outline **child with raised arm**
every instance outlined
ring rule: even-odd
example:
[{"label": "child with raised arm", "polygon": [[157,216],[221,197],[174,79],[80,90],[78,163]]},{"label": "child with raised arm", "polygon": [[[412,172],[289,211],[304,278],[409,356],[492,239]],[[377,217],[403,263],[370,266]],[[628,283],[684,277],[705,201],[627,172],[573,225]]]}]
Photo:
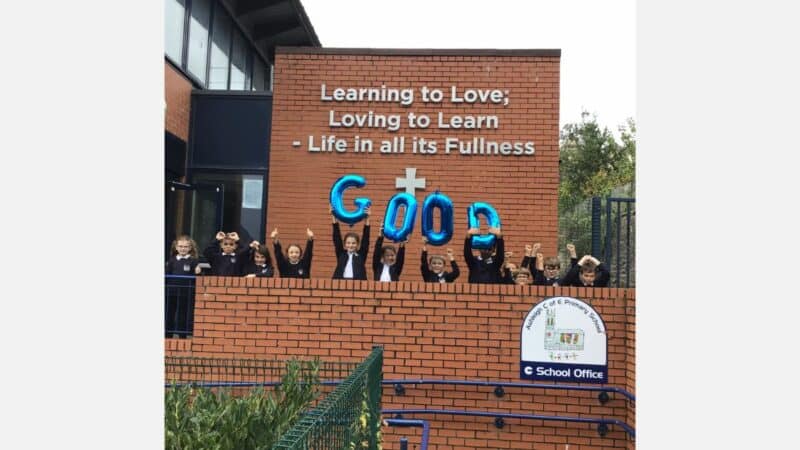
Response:
[{"label": "child with raised arm", "polygon": [[504,258],[504,244],[500,228],[489,227],[488,231],[496,236],[495,245],[493,249],[481,249],[479,256],[475,257],[472,252],[471,241],[471,237],[480,233],[479,228],[470,228],[467,232],[464,244],[464,254],[465,262],[469,270],[469,283],[486,283],[499,284],[501,280],[500,268],[503,266]]},{"label": "child with raised arm", "polygon": [[403,269],[405,249],[405,241],[399,243],[399,251],[392,245],[383,245],[384,235],[381,227],[375,246],[373,257],[373,273],[375,281],[398,281]]},{"label": "child with raised arm", "polygon": [[310,272],[313,250],[313,244],[314,234],[308,227],[306,231],[307,240],[305,252],[296,244],[290,244],[286,250],[286,255],[283,254],[280,243],[278,239],[278,230],[276,227],[270,236],[273,241],[274,252],[278,268],[281,278],[310,278]]},{"label": "child with raised arm", "polygon": [[[541,243],[536,243],[532,246],[528,245],[525,246],[525,257],[523,260],[523,266],[528,268],[533,273],[533,281],[535,285],[556,286],[560,285],[559,278],[561,264],[558,257],[549,257],[545,258],[539,251],[541,247]],[[571,260],[571,267],[577,265],[577,259],[575,251],[575,246],[568,243],[566,247]]]},{"label": "child with raised arm", "polygon": [[212,242],[204,251],[204,255],[211,266],[211,274],[219,276],[241,276],[248,256],[249,247],[241,245],[237,232],[227,233],[220,231],[215,236],[216,242]]},{"label": "child with raised arm", "polygon": [[518,270],[514,279],[514,284],[524,286],[531,285],[533,282],[533,276],[528,268],[523,267]]},{"label": "child with raised arm", "polygon": [[427,247],[427,238],[423,237],[423,244],[421,256],[421,273],[424,281],[428,282],[451,283],[459,277],[460,273],[459,269],[454,259],[453,249],[449,248],[445,250],[451,266],[452,271],[448,272],[444,271],[445,263],[445,259],[440,255],[432,255],[428,260]]},{"label": "child with raised arm", "polygon": [[607,287],[610,277],[610,273],[602,263],[596,258],[591,255],[584,255],[568,272],[558,284],[564,286],[591,287]]},{"label": "child with raised arm", "polygon": [[174,240],[171,247],[171,256],[166,264],[166,269],[165,273],[168,275],[199,275],[201,270],[198,266],[198,261],[197,245],[193,239],[187,235],[181,235]]},{"label": "child with raised arm", "polygon": [[274,276],[274,270],[269,252],[266,245],[262,245],[256,241],[250,243],[250,257],[248,262],[245,266],[244,271],[245,277],[251,278],[254,277],[268,277],[270,278]]},{"label": "child with raised arm", "polygon": [[331,207],[330,210],[332,219],[333,235],[333,242],[337,260],[337,264],[332,279],[344,279],[367,280],[367,273],[365,268],[369,245],[369,235],[370,225],[369,220],[370,212],[370,208],[364,208],[367,215],[361,238],[354,232],[346,232],[343,243],[338,223]]}]

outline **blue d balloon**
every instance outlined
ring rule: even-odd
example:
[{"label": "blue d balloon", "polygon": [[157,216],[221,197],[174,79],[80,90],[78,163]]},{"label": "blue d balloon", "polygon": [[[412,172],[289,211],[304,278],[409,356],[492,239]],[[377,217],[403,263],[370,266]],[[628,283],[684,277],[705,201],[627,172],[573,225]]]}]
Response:
[{"label": "blue d balloon", "polygon": [[330,192],[330,202],[334,216],[340,221],[352,225],[362,220],[366,217],[365,209],[371,206],[371,199],[362,197],[354,199],[354,202],[357,207],[356,211],[351,212],[346,210],[343,203],[343,194],[345,190],[351,187],[356,187],[360,188],[366,185],[366,181],[364,177],[356,174],[349,174],[341,177],[332,185]]},{"label": "blue d balloon", "polygon": [[[499,216],[495,209],[490,204],[483,202],[476,202],[468,207],[467,212],[469,228],[479,228],[480,224],[478,214],[485,216],[489,227],[500,228],[501,225]],[[484,235],[478,235],[472,236],[471,243],[472,248],[481,249],[490,249],[494,247],[496,238],[493,234],[488,234]]]},{"label": "blue d balloon", "polygon": [[[395,194],[389,201],[384,218],[383,233],[386,238],[395,242],[400,242],[405,241],[410,233],[412,232],[416,216],[417,202],[413,195],[404,192]],[[395,223],[399,206],[405,206],[405,212],[402,224],[400,228],[395,227]]]},{"label": "blue d balloon", "polygon": [[[445,244],[451,240],[453,233],[454,226],[453,219],[453,204],[450,198],[437,191],[427,196],[423,203],[421,225],[423,234],[427,239],[429,245],[440,246]],[[434,209],[439,208],[441,215],[441,229],[438,233],[434,231]]]}]

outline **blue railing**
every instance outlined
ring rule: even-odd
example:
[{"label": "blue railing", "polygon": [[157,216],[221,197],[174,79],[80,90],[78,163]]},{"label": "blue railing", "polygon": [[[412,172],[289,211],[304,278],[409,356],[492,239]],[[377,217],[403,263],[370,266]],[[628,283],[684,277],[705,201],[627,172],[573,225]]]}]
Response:
[{"label": "blue railing", "polygon": [[193,334],[195,287],[196,276],[170,275],[165,275],[165,337],[180,337],[184,338]]}]

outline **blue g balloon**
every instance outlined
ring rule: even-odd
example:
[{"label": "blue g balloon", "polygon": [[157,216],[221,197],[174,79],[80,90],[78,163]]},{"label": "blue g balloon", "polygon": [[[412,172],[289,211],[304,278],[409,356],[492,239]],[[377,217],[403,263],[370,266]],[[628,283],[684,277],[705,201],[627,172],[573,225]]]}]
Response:
[{"label": "blue g balloon", "polygon": [[[416,215],[417,203],[416,199],[410,194],[404,192],[395,194],[390,200],[388,204],[384,219],[383,229],[383,233],[386,238],[396,242],[401,242],[406,240],[408,236],[413,230],[414,223]],[[399,206],[405,206],[405,212],[402,225],[399,229],[395,227],[395,223]]]},{"label": "blue g balloon", "polygon": [[[500,228],[501,225],[499,216],[495,209],[490,204],[483,202],[476,202],[468,207],[467,213],[469,224],[469,228],[479,228],[480,224],[478,214],[485,216],[489,227]],[[472,248],[481,249],[490,249],[494,247],[496,238],[492,233],[485,235],[478,235],[472,236],[471,243]]]},{"label": "blue g balloon", "polygon": [[330,192],[330,202],[334,216],[340,221],[352,225],[362,220],[366,217],[365,209],[371,206],[371,200],[368,198],[357,198],[353,201],[357,207],[356,211],[350,212],[345,209],[343,202],[343,194],[345,190],[351,187],[356,187],[360,188],[366,185],[366,181],[364,177],[354,174],[349,174],[341,177],[332,185]]},{"label": "blue g balloon", "polygon": [[[453,219],[453,205],[451,199],[438,191],[426,196],[423,204],[421,224],[423,234],[427,239],[428,243],[435,246],[440,246],[445,244],[451,240],[453,233],[454,226]],[[441,215],[441,229],[438,233],[434,231],[434,209],[439,208]]]}]

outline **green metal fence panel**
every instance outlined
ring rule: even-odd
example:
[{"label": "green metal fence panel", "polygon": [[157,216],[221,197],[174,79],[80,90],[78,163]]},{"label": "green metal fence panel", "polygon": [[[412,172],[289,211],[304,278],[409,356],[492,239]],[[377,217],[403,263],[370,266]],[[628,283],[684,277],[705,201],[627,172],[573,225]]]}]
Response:
[{"label": "green metal fence panel", "polygon": [[290,430],[286,432],[277,444],[273,446],[273,450],[324,450],[365,449],[374,450],[378,448],[380,426],[381,392],[383,353],[382,347],[376,346],[363,362],[340,384],[320,402],[318,406],[309,412]]}]

